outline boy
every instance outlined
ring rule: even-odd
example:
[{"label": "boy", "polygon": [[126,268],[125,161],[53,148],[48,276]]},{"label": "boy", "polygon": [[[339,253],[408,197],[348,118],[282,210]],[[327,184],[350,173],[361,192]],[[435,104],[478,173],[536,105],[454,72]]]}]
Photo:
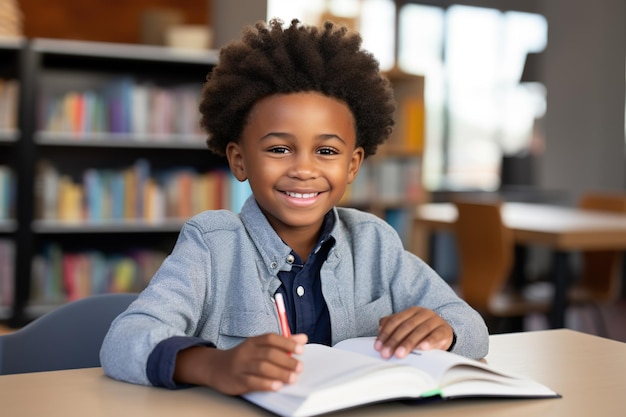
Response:
[{"label": "boy", "polygon": [[[425,263],[404,249],[398,235],[387,223],[370,214],[335,206],[358,173],[361,163],[390,135],[394,108],[390,84],[380,75],[377,61],[362,49],[359,35],[327,23],[320,29],[301,25],[296,19],[286,28],[277,20],[247,28],[241,40],[222,48],[219,62],[206,82],[200,107],[211,150],[227,157],[231,171],[239,181],[248,180],[253,193],[239,215],[226,211],[208,211],[191,218],[182,229],[175,248],[135,303],[113,323],[101,350],[102,365],[109,376],[131,382],[174,388],[190,384],[206,385],[227,394],[237,395],[256,390],[275,390],[296,380],[303,367],[296,357],[307,341],[331,345],[350,337],[377,335],[375,346],[383,358],[406,356],[413,349],[445,349],[478,359],[488,352],[488,334],[483,319],[454,293]],[[286,300],[289,325],[295,335],[288,338],[278,335],[279,323],[272,297],[279,291]]]}]

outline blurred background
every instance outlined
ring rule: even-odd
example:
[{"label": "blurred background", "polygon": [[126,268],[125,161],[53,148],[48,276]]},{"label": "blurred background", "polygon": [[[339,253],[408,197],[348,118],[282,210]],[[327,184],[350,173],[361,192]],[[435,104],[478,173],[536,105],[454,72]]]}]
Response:
[{"label": "blurred background", "polygon": [[[363,46],[377,57],[383,70],[423,76],[424,141],[420,156],[422,202],[446,202],[460,195],[497,196],[507,200],[573,206],[589,190],[625,193],[625,173],[626,2],[609,0],[479,0],[467,1],[343,0],[80,0],[0,0],[0,36],[105,42],[114,44],[167,46],[184,50],[214,50],[240,35],[242,26],[275,17],[289,22],[294,17],[313,25],[329,19],[346,23],[363,34]],[[443,233],[431,241],[435,254],[430,263],[446,279],[453,283],[459,274],[453,237]],[[548,269],[548,256],[543,248],[530,248],[528,269],[534,275],[542,275]],[[18,290],[24,303],[30,290],[27,285]],[[29,233],[18,229],[17,234],[31,240]],[[21,263],[28,269],[29,258]],[[35,251],[27,248],[28,258]]]}]

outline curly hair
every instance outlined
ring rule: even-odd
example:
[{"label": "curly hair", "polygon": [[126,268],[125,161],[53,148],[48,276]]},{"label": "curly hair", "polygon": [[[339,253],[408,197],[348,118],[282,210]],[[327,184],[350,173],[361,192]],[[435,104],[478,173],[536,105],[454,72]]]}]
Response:
[{"label": "curly hair", "polygon": [[356,125],[357,145],[363,147],[365,157],[374,154],[378,146],[390,136],[394,124],[393,115],[395,108],[392,89],[389,82],[380,72],[378,62],[371,53],[360,48],[362,40],[359,34],[327,21],[322,28],[303,25],[295,18],[285,30],[281,20],[273,19],[268,24],[261,22],[245,28],[241,39],[230,43],[220,50],[219,62],[208,76],[202,92],[200,111],[202,115],[201,126],[209,135],[207,142],[209,149],[215,153],[224,156],[228,142],[239,140],[251,109],[256,102],[270,95],[312,91],[341,100],[347,104],[354,116]]}]

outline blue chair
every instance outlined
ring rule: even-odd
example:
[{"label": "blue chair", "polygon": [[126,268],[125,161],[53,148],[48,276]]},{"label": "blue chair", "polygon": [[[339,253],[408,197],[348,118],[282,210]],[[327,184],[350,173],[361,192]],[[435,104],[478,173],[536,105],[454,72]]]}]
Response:
[{"label": "blue chair", "polygon": [[40,317],[17,331],[0,336],[0,375],[93,367],[100,366],[99,353],[102,342],[111,322],[137,298],[137,294],[125,293],[95,295],[68,303]]}]

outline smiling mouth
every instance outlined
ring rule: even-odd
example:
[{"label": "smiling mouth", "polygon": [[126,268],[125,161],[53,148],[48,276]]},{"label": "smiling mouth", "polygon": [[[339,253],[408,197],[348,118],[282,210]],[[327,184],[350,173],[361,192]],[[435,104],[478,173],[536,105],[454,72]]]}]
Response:
[{"label": "smiling mouth", "polygon": [[320,194],[319,192],[305,193],[301,193],[293,192],[283,191],[283,193],[290,197],[294,198],[305,199],[313,198]]}]

